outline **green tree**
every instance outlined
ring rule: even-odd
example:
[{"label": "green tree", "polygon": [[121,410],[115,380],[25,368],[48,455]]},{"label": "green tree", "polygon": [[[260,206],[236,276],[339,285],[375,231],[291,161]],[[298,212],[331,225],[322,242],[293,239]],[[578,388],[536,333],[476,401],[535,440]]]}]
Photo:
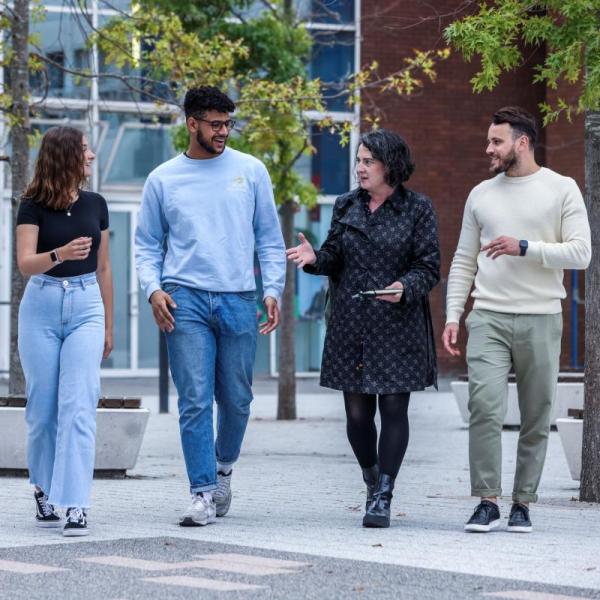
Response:
[{"label": "green tree", "polygon": [[[0,5],[0,23],[4,34],[0,43],[1,68],[8,74],[8,81],[0,95],[0,107],[10,127],[10,138],[12,150],[10,158],[12,195],[11,202],[13,232],[15,227],[19,195],[27,184],[29,155],[29,73],[33,65],[28,52],[30,8],[28,0],[15,0],[11,7],[3,1]],[[25,386],[23,373],[18,356],[17,334],[18,307],[24,288],[24,281],[17,267],[15,245],[13,242],[11,262],[10,358],[9,371],[9,394],[23,394]]]},{"label": "green tree", "polygon": [[558,96],[556,103],[543,102],[540,106],[546,124],[564,115],[569,121],[574,114],[585,113],[585,148],[586,198],[592,233],[593,257],[586,275],[585,296],[585,388],[581,486],[580,498],[585,501],[600,502],[600,368],[600,298],[597,293],[600,283],[600,257],[597,252],[600,232],[600,0],[549,0],[534,2],[526,0],[493,0],[480,3],[476,12],[451,24],[446,30],[446,37],[469,61],[476,55],[480,60],[480,70],[471,81],[475,92],[494,89],[498,84],[502,73],[519,67],[532,48],[544,48],[544,58],[534,69],[534,81],[544,83],[550,90],[569,91],[568,97]]}]

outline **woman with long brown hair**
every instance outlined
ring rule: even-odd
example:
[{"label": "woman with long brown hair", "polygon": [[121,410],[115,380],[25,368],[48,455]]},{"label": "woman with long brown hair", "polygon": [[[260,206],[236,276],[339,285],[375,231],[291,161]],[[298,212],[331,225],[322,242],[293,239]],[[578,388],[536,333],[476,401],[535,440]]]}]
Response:
[{"label": "woman with long brown hair", "polygon": [[100,362],[112,351],[112,275],[109,257],[108,208],[102,195],[82,190],[95,156],[83,132],[71,127],[54,127],[43,136],[33,178],[22,197],[17,218],[16,234],[18,267],[23,275],[30,277],[19,309],[19,352],[26,380],[28,440],[27,450],[30,481],[35,487],[36,524],[41,527],[62,527],[63,522],[55,507],[67,508],[63,532],[67,536],[79,536],[88,534],[86,510],[89,506],[95,454],[96,408],[100,391]]}]

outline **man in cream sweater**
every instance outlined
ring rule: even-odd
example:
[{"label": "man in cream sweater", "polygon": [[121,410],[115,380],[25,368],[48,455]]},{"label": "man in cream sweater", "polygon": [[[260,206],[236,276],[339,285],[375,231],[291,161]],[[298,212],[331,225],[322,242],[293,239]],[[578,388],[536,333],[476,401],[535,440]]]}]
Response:
[{"label": "man in cream sweater", "polygon": [[447,293],[447,321],[443,336],[444,347],[453,356],[458,355],[457,340],[460,318],[473,283],[473,308],[465,322],[468,332],[467,359],[469,378],[469,454],[472,495],[482,499],[464,528],[468,532],[486,532],[500,525],[500,516],[497,499],[501,494],[501,433],[506,407],[508,373],[513,367],[517,380],[521,425],[508,531],[528,532],[532,529],[528,503],[537,501],[537,491],[545,458],[558,371],[562,329],[563,269],[586,269],[591,257],[590,230],[584,201],[575,181],[538,165],[533,156],[538,131],[534,117],[520,107],[505,107],[494,114],[488,133],[487,154],[491,161],[490,169],[496,176],[481,183],[473,189],[466,202],[460,237],[449,275]]}]

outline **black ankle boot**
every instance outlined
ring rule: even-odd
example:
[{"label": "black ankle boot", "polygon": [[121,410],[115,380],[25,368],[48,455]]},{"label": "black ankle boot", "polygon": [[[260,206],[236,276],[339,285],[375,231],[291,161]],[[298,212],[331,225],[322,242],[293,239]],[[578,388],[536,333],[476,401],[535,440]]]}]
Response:
[{"label": "black ankle boot", "polygon": [[377,488],[374,491],[372,500],[368,505],[363,521],[363,527],[380,528],[386,528],[390,526],[390,506],[393,495],[392,493],[395,479],[388,475],[381,473],[379,476]]},{"label": "black ankle boot", "polygon": [[367,468],[362,468],[363,479],[367,487],[367,491],[366,508],[367,508],[373,497],[374,492],[377,486],[379,475],[379,468],[376,463],[373,467]]}]

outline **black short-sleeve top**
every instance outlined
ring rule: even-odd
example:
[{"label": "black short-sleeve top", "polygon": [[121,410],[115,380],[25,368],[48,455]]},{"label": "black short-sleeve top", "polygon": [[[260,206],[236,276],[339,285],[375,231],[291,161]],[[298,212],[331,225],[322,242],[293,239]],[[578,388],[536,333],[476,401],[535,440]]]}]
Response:
[{"label": "black short-sleeve top", "polygon": [[56,210],[46,207],[31,199],[21,199],[17,217],[17,225],[26,224],[38,225],[39,229],[37,247],[37,253],[44,253],[60,247],[79,237],[92,237],[91,251],[85,260],[70,260],[55,266],[44,274],[56,277],[69,277],[95,272],[97,268],[97,255],[101,237],[101,231],[108,229],[109,225],[108,207],[104,198],[99,194],[87,191],[80,191],[78,198],[73,204],[70,210]]}]

